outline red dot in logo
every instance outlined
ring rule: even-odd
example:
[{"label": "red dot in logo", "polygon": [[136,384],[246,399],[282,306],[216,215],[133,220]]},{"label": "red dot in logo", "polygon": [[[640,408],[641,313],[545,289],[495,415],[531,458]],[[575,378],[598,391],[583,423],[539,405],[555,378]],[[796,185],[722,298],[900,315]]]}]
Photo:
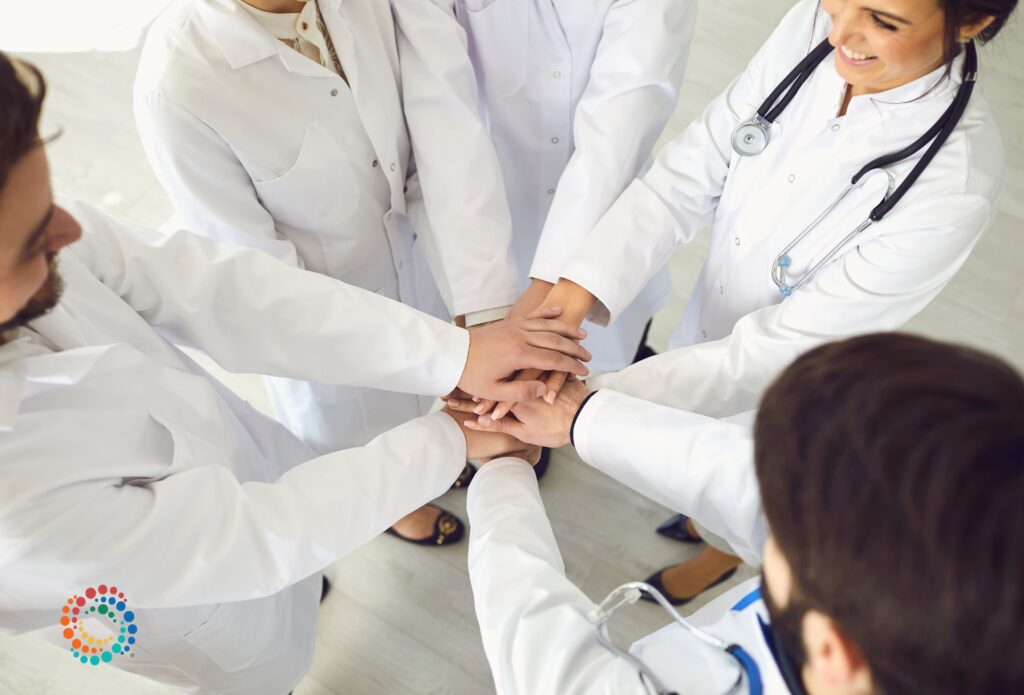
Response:
[{"label": "red dot in logo", "polygon": [[81,597],[78,597],[76,603],[79,606],[84,606],[85,604],[85,599]]},{"label": "red dot in logo", "polygon": [[100,594],[106,594],[107,590],[107,586],[105,584],[101,584],[98,586],[98,590]]},{"label": "red dot in logo", "polygon": [[[95,597],[96,595],[96,590],[91,587],[86,590],[85,594],[87,598],[91,599]],[[81,602],[80,605],[82,605]]]},{"label": "red dot in logo", "polygon": [[73,618],[71,619],[72,623],[77,623],[77,618]]},{"label": "red dot in logo", "polygon": [[72,613],[76,615],[79,614],[80,610],[77,606],[76,607],[72,609]]},{"label": "red dot in logo", "polygon": [[110,588],[109,586],[109,593],[112,595],[117,594],[118,590],[115,586],[111,586]]},{"label": "red dot in logo", "polygon": [[123,599],[124,597],[124,596],[123,592],[119,592],[118,595],[118,597]]},{"label": "red dot in logo", "polygon": [[71,639],[74,635],[74,631],[70,628],[66,628],[63,632],[63,636],[67,639]]}]

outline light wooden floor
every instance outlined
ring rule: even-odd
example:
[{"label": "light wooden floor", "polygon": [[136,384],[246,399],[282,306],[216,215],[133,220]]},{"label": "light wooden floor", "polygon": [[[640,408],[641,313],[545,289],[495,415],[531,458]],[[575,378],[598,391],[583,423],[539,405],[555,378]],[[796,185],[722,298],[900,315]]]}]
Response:
[{"label": "light wooden floor", "polygon": [[[329,569],[336,586],[321,613],[317,651],[312,670],[296,691],[301,695],[388,693],[475,695],[494,691],[477,632],[466,571],[466,543],[451,549],[420,549],[383,536]],[[56,191],[95,202],[114,213],[150,226],[162,226],[174,212],[147,165],[133,126],[130,91],[138,49],[123,50],[126,39],[135,35],[121,13],[114,51],[97,39],[98,50],[71,53],[35,52],[23,32],[12,32],[7,9],[0,9],[0,46],[16,47],[45,71],[52,88],[45,119],[48,128],[63,127],[66,134],[49,148]],[[982,89],[996,109],[1007,147],[1007,191],[996,226],[981,242],[966,266],[940,297],[908,326],[912,330],[992,350],[1024,370],[1024,233],[1024,77],[1012,66],[1024,63],[1021,23],[1017,20],[994,47],[982,50]],[[570,451],[560,451],[543,485],[543,494],[566,560],[569,576],[596,599],[621,583],[688,556],[689,550],[652,533],[668,512],[582,465]],[[790,0],[717,0],[701,3],[699,23],[681,104],[666,134],[677,133],[739,72],[790,4]],[[110,668],[82,668],[62,653],[29,639],[0,637],[0,693],[34,694],[79,693],[164,693],[170,691]],[[653,345],[663,348],[685,302],[707,246],[699,242],[678,252],[671,264],[676,289],[671,304],[655,319]],[[636,637],[665,622],[660,611],[643,604],[625,616],[624,637]],[[225,378],[255,404],[267,404],[260,382],[248,376],[229,375]],[[26,10],[48,21],[47,7],[67,0],[37,0],[17,17],[23,22]],[[465,494],[453,491],[442,502],[463,514]],[[54,51],[52,31],[37,44]]]}]

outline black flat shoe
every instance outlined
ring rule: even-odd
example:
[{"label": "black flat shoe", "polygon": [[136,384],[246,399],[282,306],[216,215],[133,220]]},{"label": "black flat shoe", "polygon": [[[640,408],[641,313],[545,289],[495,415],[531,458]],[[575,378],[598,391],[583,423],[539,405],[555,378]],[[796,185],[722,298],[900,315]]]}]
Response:
[{"label": "black flat shoe", "polygon": [[677,514],[658,527],[655,531],[659,534],[678,541],[691,544],[696,544],[703,543],[703,539],[698,535],[691,533],[687,524],[689,518],[683,514]]},{"label": "black flat shoe", "polygon": [[462,472],[452,485],[450,489],[466,488],[472,480],[476,473],[477,469],[471,463],[467,462]]},{"label": "black flat shoe", "polygon": [[453,544],[461,540],[464,534],[465,528],[461,520],[453,514],[431,504],[441,512],[435,522],[434,532],[431,536],[420,539],[410,538],[399,533],[392,528],[388,528],[385,532],[402,540],[414,544],[432,546],[440,546]]},{"label": "black flat shoe", "polygon": [[[691,601],[702,593],[726,581],[733,576],[738,568],[729,569],[695,596],[682,598],[673,596],[665,587],[662,582],[661,577],[664,571],[672,566],[661,569],[644,580],[644,581],[659,591],[669,602],[672,606],[681,606]],[[646,592],[641,592],[641,599],[652,602],[658,603],[651,595]]]},{"label": "black flat shoe", "polygon": [[541,449],[541,454],[537,464],[534,467],[534,471],[537,478],[539,481],[544,476],[549,466],[551,454],[551,450],[545,447]]},{"label": "black flat shoe", "polygon": [[326,598],[329,593],[331,588],[331,584],[326,575],[322,575],[322,590],[321,592],[320,603],[323,604]]}]

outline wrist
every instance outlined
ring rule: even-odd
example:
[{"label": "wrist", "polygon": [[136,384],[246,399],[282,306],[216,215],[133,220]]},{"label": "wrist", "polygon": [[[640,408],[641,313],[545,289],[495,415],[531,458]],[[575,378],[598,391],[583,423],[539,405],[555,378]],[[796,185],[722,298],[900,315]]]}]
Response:
[{"label": "wrist", "polygon": [[580,416],[588,402],[589,402],[594,395],[598,393],[598,390],[595,390],[586,395],[586,396],[580,403],[571,421],[568,436],[570,445],[571,443],[575,448],[575,429]]},{"label": "wrist", "polygon": [[595,297],[583,287],[569,280],[560,279],[556,285],[550,290],[542,305],[546,307],[558,306],[562,308],[563,312],[559,319],[567,322],[581,324],[595,301]]}]

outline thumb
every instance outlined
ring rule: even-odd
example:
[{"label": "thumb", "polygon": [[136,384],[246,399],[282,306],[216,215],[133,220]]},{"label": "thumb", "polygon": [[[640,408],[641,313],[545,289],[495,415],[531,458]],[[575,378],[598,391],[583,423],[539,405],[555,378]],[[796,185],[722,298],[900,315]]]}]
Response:
[{"label": "thumb", "polygon": [[493,385],[491,391],[488,395],[500,402],[510,402],[515,403],[532,400],[542,396],[548,391],[544,382],[535,379],[527,381],[520,381],[500,382]]}]

